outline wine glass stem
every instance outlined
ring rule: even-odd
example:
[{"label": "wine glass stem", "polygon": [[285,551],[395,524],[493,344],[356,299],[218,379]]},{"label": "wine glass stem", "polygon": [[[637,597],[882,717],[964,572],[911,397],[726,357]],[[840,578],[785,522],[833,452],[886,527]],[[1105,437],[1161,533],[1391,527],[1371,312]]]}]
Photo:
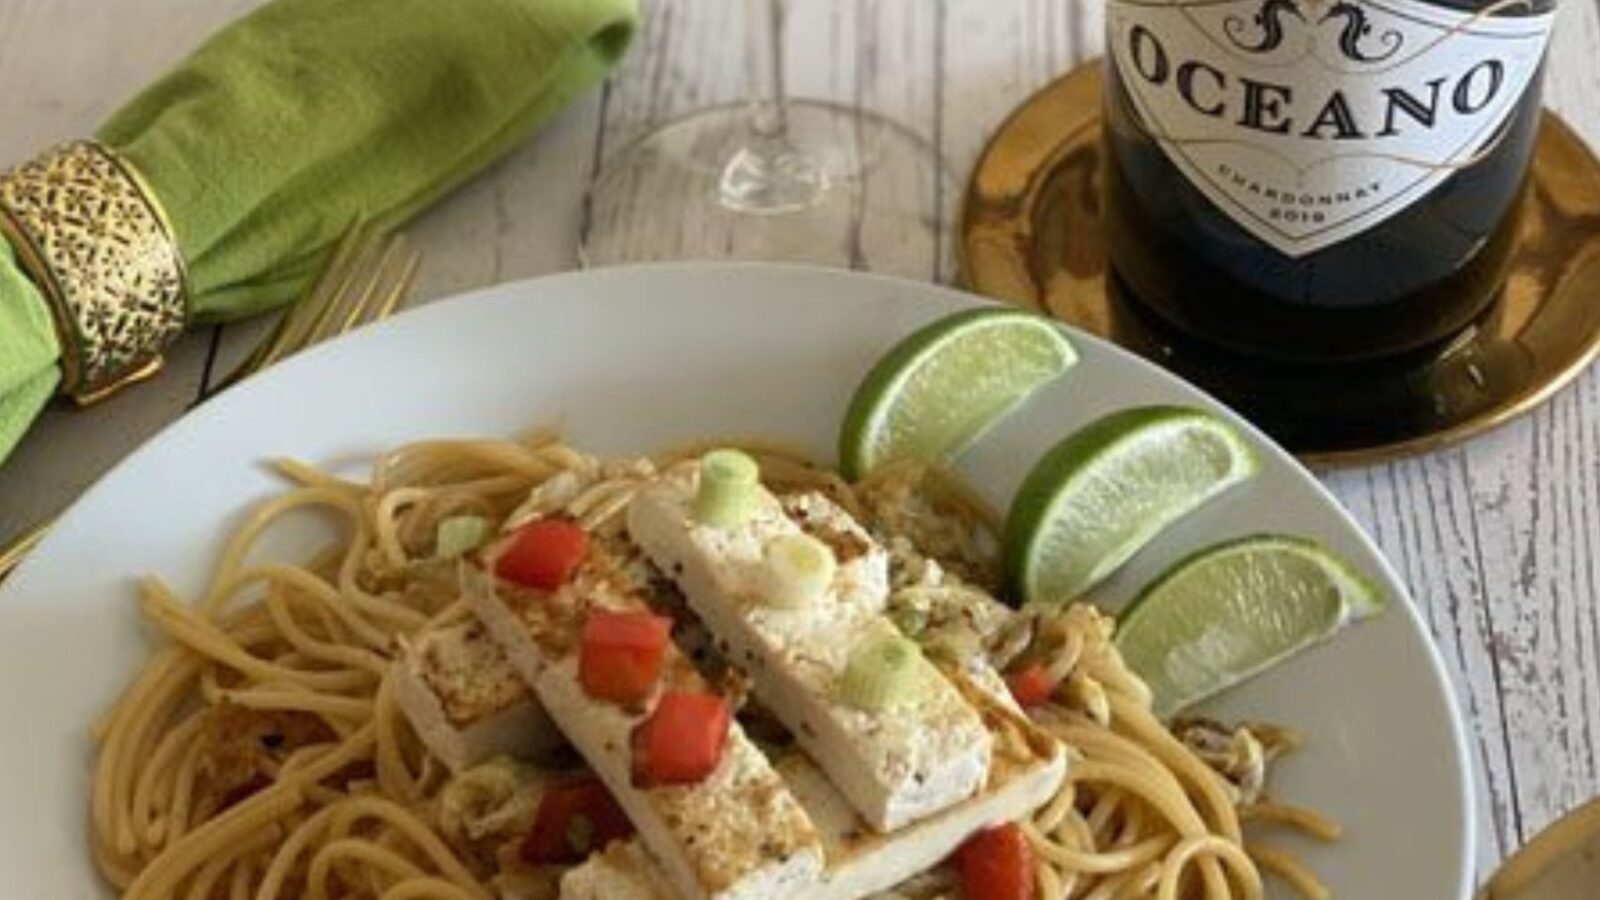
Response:
[{"label": "wine glass stem", "polygon": [[747,59],[751,97],[751,129],[760,138],[775,141],[785,140],[787,128],[786,101],[783,71],[782,33],[785,13],[783,0],[754,0],[762,9],[749,9],[746,17],[748,30]]},{"label": "wine glass stem", "polygon": [[820,202],[828,188],[827,179],[817,161],[792,144],[788,128],[788,110],[783,81],[782,31],[784,22],[784,0],[751,0],[746,8],[749,34],[746,51],[750,73],[750,110],[748,128],[723,169],[717,194],[723,206],[740,212],[764,215],[782,215],[806,209]]}]

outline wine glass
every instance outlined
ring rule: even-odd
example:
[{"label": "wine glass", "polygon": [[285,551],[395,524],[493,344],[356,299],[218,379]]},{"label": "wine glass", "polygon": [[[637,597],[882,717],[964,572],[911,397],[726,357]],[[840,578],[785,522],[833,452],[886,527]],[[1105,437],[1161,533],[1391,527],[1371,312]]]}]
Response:
[{"label": "wine glass", "polygon": [[805,262],[865,269],[925,279],[943,279],[949,263],[941,241],[957,193],[932,144],[904,125],[858,107],[816,99],[791,99],[785,93],[782,39],[785,0],[751,0],[745,4],[750,101],[699,110],[649,132],[606,160],[586,196],[579,255],[586,266],[670,259],[738,259]]}]

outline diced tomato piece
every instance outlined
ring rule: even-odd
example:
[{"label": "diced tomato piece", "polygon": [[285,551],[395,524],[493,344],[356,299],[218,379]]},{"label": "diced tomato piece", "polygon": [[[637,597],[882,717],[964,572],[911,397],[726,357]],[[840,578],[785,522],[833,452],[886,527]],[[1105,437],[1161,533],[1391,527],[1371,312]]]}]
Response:
[{"label": "diced tomato piece", "polygon": [[588,615],[583,628],[580,647],[579,676],[585,691],[591,698],[627,704],[639,701],[650,695],[661,671],[671,627],[671,619],[644,612],[630,613],[596,610]]},{"label": "diced tomato piece", "polygon": [[532,522],[517,531],[496,562],[495,572],[500,577],[523,586],[552,592],[566,582],[585,556],[588,544],[588,534],[575,523],[561,519],[543,519]]},{"label": "diced tomato piece", "polygon": [[1051,677],[1043,665],[1034,663],[1006,675],[1006,681],[1012,695],[1018,704],[1024,708],[1030,708],[1046,702],[1055,691],[1057,684]]},{"label": "diced tomato piece", "polygon": [[602,849],[612,841],[626,839],[634,833],[633,825],[599,778],[590,775],[552,785],[540,799],[533,826],[521,845],[520,854],[523,860],[534,865],[565,865],[579,863],[594,851]]},{"label": "diced tomato piece", "polygon": [[711,694],[668,690],[661,698],[652,714],[636,728],[633,737],[633,769],[635,782],[645,786],[694,783],[704,780],[717,768],[723,756],[731,721],[730,710],[725,698]]},{"label": "diced tomato piece", "polygon": [[1026,835],[1014,822],[979,832],[968,839],[957,851],[957,861],[965,900],[1033,900],[1035,893],[1034,856]]}]

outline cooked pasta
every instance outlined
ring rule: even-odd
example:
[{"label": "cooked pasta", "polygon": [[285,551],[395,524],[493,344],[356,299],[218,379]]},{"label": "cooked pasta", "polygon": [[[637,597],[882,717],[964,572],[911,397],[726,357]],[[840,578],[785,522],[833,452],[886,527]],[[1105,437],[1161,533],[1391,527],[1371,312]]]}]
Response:
[{"label": "cooked pasta", "polygon": [[[1065,687],[1034,713],[1043,726],[1077,753],[1063,792],[1028,823],[1027,833],[1039,852],[1044,898],[1150,896],[1165,900],[1188,897],[1262,898],[1261,867],[1273,872],[1306,897],[1327,897],[1326,888],[1303,866],[1284,854],[1245,841],[1245,822],[1283,823],[1325,840],[1338,839],[1338,827],[1314,812],[1259,801],[1172,734],[1150,711],[1148,692],[1124,666],[1110,643],[1113,624],[1088,605],[1037,616],[1036,625],[1058,660],[1067,656]],[[1242,745],[1259,747],[1259,741],[1245,727],[1233,733]],[[1244,751],[1265,765],[1266,755]]]},{"label": "cooked pasta", "polygon": [[[402,642],[429,624],[465,617],[452,562],[433,558],[436,525],[450,515],[481,515],[507,532],[544,515],[568,515],[590,530],[617,529],[634,489],[652,476],[697,456],[709,443],[633,460],[601,461],[542,431],[519,441],[429,441],[405,446],[379,460],[368,483],[353,482],[293,460],[277,463],[290,488],[257,508],[235,531],[202,594],[184,599],[154,577],[141,583],[141,610],[160,635],[159,645],[94,731],[98,746],[90,805],[93,852],[99,869],[125,900],[183,898],[453,900],[553,896],[551,872],[506,876],[463,838],[447,793],[500,788],[465,785],[428,753],[396,705],[391,665]],[[1181,739],[1151,715],[1148,693],[1110,646],[1112,622],[1087,605],[942,628],[926,614],[939,603],[960,605],[994,580],[996,515],[959,481],[936,471],[901,465],[854,484],[782,447],[746,442],[774,490],[822,490],[884,537],[897,562],[895,614],[916,617],[916,629],[936,652],[988,652],[1002,668],[1023,659],[1041,660],[1062,686],[1035,718],[1070,749],[1072,765],[1061,791],[1022,826],[1036,852],[1040,898],[1212,900],[1261,898],[1266,870],[1309,897],[1328,896],[1312,874],[1289,855],[1246,839],[1246,828],[1282,824],[1331,841],[1338,827],[1312,811],[1270,802],[1260,792],[1266,764],[1290,742],[1283,732],[1190,724],[1196,735]],[[281,522],[307,513],[330,517],[341,536],[302,564],[258,559],[262,538]]]}]

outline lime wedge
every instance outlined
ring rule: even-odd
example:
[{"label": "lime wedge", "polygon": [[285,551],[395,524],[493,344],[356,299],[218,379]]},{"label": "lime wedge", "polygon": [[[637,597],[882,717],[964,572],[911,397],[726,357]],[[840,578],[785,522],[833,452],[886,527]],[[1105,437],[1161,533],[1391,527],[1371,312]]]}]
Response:
[{"label": "lime wedge", "polygon": [[1260,672],[1304,648],[1330,636],[1348,621],[1377,614],[1384,606],[1380,589],[1346,562],[1314,541],[1296,537],[1268,535],[1247,537],[1204,550],[1173,566],[1124,611],[1114,640],[1126,662],[1152,689],[1157,714],[1165,717]]},{"label": "lime wedge", "polygon": [[1218,493],[1252,475],[1257,467],[1256,457],[1245,439],[1226,423],[1201,410],[1171,407],[1142,407],[1111,414],[1068,436],[1045,454],[1026,477],[1010,510],[1004,533],[1005,567],[1012,590],[1026,602],[1066,602],[1074,599],[1117,569],[1161,530]]},{"label": "lime wedge", "polygon": [[984,308],[950,315],[924,327],[902,340],[875,364],[855,392],[842,425],[839,454],[844,475],[853,479],[890,460],[908,457],[941,463],[955,458],[1004,415],[1018,407],[1032,391],[1060,376],[1077,361],[1076,354],[1059,327],[1042,316],[1016,309]]}]

